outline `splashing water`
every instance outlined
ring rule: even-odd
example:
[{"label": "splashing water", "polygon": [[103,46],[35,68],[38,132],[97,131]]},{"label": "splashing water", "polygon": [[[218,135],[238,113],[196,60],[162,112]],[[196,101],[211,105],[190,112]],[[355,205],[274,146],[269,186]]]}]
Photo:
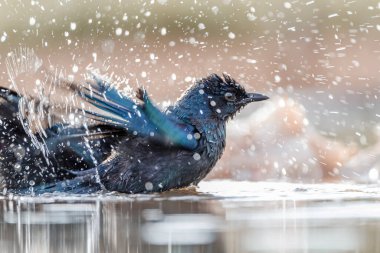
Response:
[{"label": "splashing water", "polygon": [[[56,159],[57,154],[51,151],[52,148],[57,148],[57,145],[65,146],[76,145],[77,152],[81,156],[88,154],[89,159],[91,159],[95,168],[98,163],[94,154],[94,148],[100,145],[91,139],[91,133],[88,127],[97,122],[86,113],[89,112],[96,112],[96,108],[88,103],[81,93],[83,89],[88,89],[91,96],[93,92],[92,87],[95,82],[113,83],[112,85],[118,85],[122,84],[125,88],[121,92],[126,95],[131,92],[131,88],[125,84],[126,80],[122,79],[114,83],[111,81],[112,76],[109,78],[96,74],[97,70],[88,68],[89,73],[84,76],[85,81],[78,83],[79,84],[65,80],[65,71],[62,69],[56,69],[48,70],[43,67],[42,61],[35,53],[33,49],[26,48],[22,48],[9,53],[6,62],[9,78],[11,81],[11,88],[17,92],[18,108],[17,118],[25,132],[30,139],[31,144],[34,146],[33,151],[28,147],[25,148],[26,152],[22,158],[32,152],[40,152],[47,166],[54,171],[54,163],[52,159]],[[83,129],[82,141],[78,141],[62,143],[62,140],[55,140],[53,135],[59,136],[60,132],[65,130],[65,124],[73,128]],[[30,174],[26,177],[33,177],[32,174],[38,172],[21,170],[21,165],[16,162],[14,176],[11,171],[7,172],[13,178],[20,177],[24,173]],[[38,166],[41,173],[49,174],[49,170],[45,167]],[[29,179],[28,183],[31,187],[36,183],[34,179]],[[98,172],[96,173],[97,181],[101,185]],[[77,143],[82,143],[83,147],[79,147]],[[14,145],[10,139],[11,145]]]},{"label": "splashing water", "polygon": [[[42,65],[42,60],[36,56],[33,49],[25,48],[20,47],[17,51],[9,53],[6,62],[8,74],[12,84],[11,88],[12,88],[19,94],[25,95],[19,99],[19,112],[18,117],[25,131],[29,136],[34,146],[43,153],[47,163],[49,164],[47,144],[43,140],[43,138],[46,134],[42,125],[42,124],[47,118],[50,123],[50,114],[46,112],[45,108],[49,105],[49,96],[45,96],[44,92],[45,86],[41,85],[41,80],[37,78],[34,82],[28,77],[32,76],[36,76]],[[37,95],[37,99],[30,98],[21,83],[26,82],[27,81],[31,81],[37,85],[38,90]],[[46,86],[50,88],[51,86]]]}]

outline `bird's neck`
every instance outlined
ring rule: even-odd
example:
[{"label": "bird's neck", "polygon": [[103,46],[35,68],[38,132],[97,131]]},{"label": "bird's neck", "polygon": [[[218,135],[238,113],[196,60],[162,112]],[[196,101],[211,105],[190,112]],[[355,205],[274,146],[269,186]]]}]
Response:
[{"label": "bird's neck", "polygon": [[217,116],[207,103],[209,103],[192,94],[187,94],[179,100],[177,102],[174,106],[168,108],[175,117],[180,119],[185,122],[192,125],[204,136],[206,141],[207,151],[211,156],[215,156],[215,159],[219,159],[223,151],[225,146],[226,130],[226,121]]},{"label": "bird's neck", "polygon": [[225,147],[226,139],[226,122],[214,116],[213,112],[209,108],[204,102],[195,100],[191,102],[184,100],[180,100],[173,106],[167,109],[173,117],[194,126],[201,135],[200,144],[196,150],[201,156],[205,158],[204,162],[200,163],[203,165],[195,168],[192,168],[195,178],[192,178],[191,182],[196,184],[208,174],[222,155]]},{"label": "bird's neck", "polygon": [[226,135],[226,121],[219,118],[215,114],[205,102],[205,101],[194,99],[182,99],[177,102],[175,106],[171,107],[170,110],[175,116],[183,121],[196,127],[199,132],[206,137],[208,144],[215,146],[213,149],[216,148],[218,153],[222,152],[224,148]]}]

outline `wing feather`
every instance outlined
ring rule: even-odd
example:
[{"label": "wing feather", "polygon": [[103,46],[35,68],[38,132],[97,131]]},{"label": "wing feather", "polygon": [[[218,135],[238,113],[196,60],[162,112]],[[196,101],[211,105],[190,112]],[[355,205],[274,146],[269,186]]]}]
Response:
[{"label": "wing feather", "polygon": [[80,94],[86,101],[102,111],[102,113],[86,110],[87,114],[94,119],[105,124],[113,124],[119,127],[121,126],[131,133],[162,142],[162,144],[168,144],[181,147],[187,149],[192,150],[196,148],[198,144],[197,140],[193,136],[195,129],[192,125],[187,124],[178,120],[174,120],[156,107],[152,102],[145,89],[139,89],[136,96],[142,103],[136,103],[130,98],[122,94],[114,87],[97,77],[94,78],[96,84],[90,83],[90,88],[82,89]]}]

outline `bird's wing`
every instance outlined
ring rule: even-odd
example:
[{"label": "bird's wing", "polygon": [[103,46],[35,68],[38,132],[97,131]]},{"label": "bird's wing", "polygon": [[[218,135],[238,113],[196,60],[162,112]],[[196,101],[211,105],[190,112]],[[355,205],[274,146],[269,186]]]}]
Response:
[{"label": "bird's wing", "polygon": [[82,87],[80,93],[83,98],[89,103],[102,111],[96,112],[92,110],[85,110],[87,116],[104,124],[124,129],[131,134],[144,137],[166,145],[169,144],[191,150],[197,148],[198,142],[193,136],[195,129],[192,125],[170,117],[155,106],[150,99],[145,89],[139,88],[136,96],[140,101],[140,103],[134,101],[130,98],[124,95],[106,81],[94,76],[94,82],[87,82],[88,86]]},{"label": "bird's wing", "polygon": [[[23,98],[16,92],[4,87],[0,87],[0,125],[3,131],[0,131],[0,138],[3,142],[0,146],[0,155],[6,157],[5,162],[9,164],[13,163],[13,156],[6,155],[8,148],[2,148],[11,145],[16,146],[20,145],[25,147],[25,140],[34,141],[37,145],[34,144],[36,148],[40,148],[47,151],[43,155],[50,165],[63,169],[85,169],[93,167],[100,163],[110,155],[113,147],[116,146],[122,136],[126,134],[123,128],[99,124],[95,125],[88,125],[74,126],[68,123],[61,122],[43,129],[43,135],[38,132],[35,134],[30,131],[28,117],[24,112],[25,118],[20,117],[20,104]],[[21,166],[27,166],[34,165],[34,161],[40,157],[40,153],[31,151],[26,153]],[[45,108],[43,112],[50,110],[50,108]],[[3,174],[0,169],[0,175]],[[13,154],[13,151],[9,153]],[[34,121],[40,123],[36,120]]]},{"label": "bird's wing", "polygon": [[74,165],[73,161],[76,161],[77,169],[91,168],[100,163],[110,155],[113,147],[119,142],[121,136],[125,135],[124,130],[119,128],[105,125],[98,125],[83,127],[71,127],[70,125],[62,124],[57,124],[46,130],[47,136],[45,143],[48,149],[58,163],[60,167],[72,170]]}]

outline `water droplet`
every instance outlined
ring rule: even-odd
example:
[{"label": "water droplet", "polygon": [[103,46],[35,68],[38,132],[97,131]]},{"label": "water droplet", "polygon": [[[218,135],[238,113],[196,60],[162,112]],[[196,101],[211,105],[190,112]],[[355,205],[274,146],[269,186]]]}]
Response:
[{"label": "water droplet", "polygon": [[333,13],[333,14],[328,15],[328,18],[331,18],[339,16],[337,13]]},{"label": "water droplet", "polygon": [[217,6],[213,6],[211,9],[214,15],[217,15],[219,11],[219,8]]},{"label": "water droplet", "polygon": [[115,30],[115,34],[118,36],[120,36],[122,33],[122,28],[118,28]]},{"label": "water droplet", "polygon": [[34,26],[36,22],[36,18],[34,17],[30,17],[29,21],[29,25]]},{"label": "water droplet", "polygon": [[149,191],[153,190],[153,186],[152,182],[149,182],[149,181],[145,183],[145,188],[148,192]]},{"label": "water droplet", "polygon": [[75,22],[71,22],[70,25],[70,29],[74,31],[74,29],[75,31],[77,26]]},{"label": "water droplet", "polygon": [[286,2],[285,1],[284,6],[286,9],[290,9],[292,6],[292,4],[288,2]]},{"label": "water droplet", "polygon": [[372,168],[369,172],[368,174],[370,181],[372,181],[373,182],[378,180],[379,178],[379,172],[376,168]]},{"label": "water droplet", "polygon": [[14,164],[14,168],[16,172],[20,172],[21,170],[21,165],[19,163],[15,163],[17,164]]},{"label": "water droplet", "polygon": [[193,159],[197,161],[198,161],[202,158],[201,157],[199,153],[194,153],[193,155]]},{"label": "water droplet", "polygon": [[78,65],[74,64],[72,68],[73,73],[77,73],[79,69]]},{"label": "water droplet", "polygon": [[249,13],[248,12],[247,17],[249,21],[253,21],[257,19],[257,18],[253,13]]},{"label": "water droplet", "polygon": [[229,32],[228,37],[231,39],[235,39],[236,36],[235,33],[231,32]]},{"label": "water droplet", "polygon": [[162,27],[161,30],[161,35],[164,36],[167,34],[167,29],[164,27]]},{"label": "water droplet", "polygon": [[360,65],[359,61],[355,60],[352,61],[352,62],[355,67],[359,67]]},{"label": "water droplet", "polygon": [[194,138],[198,140],[198,138],[199,140],[201,136],[200,133],[194,133]]},{"label": "water droplet", "polygon": [[1,42],[4,42],[7,38],[7,34],[8,33],[4,32],[0,39]]},{"label": "water droplet", "polygon": [[23,159],[26,153],[25,149],[23,148],[25,147],[19,146],[13,149],[13,150],[15,157],[19,160]]},{"label": "water droplet", "polygon": [[246,62],[252,64],[256,64],[257,62],[257,60],[253,59],[247,59]]},{"label": "water droplet", "polygon": [[95,52],[92,53],[93,61],[96,62],[97,60],[97,53]]}]

